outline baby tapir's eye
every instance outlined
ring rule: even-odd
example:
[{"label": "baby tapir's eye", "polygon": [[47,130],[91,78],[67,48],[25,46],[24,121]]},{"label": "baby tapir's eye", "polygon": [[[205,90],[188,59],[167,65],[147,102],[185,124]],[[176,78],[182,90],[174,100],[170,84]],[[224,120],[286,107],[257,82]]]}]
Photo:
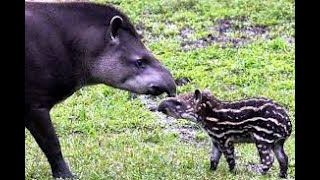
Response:
[{"label": "baby tapir's eye", "polygon": [[144,68],[145,66],[145,65],[142,59],[138,59],[137,61],[136,59],[136,66],[139,68]]}]

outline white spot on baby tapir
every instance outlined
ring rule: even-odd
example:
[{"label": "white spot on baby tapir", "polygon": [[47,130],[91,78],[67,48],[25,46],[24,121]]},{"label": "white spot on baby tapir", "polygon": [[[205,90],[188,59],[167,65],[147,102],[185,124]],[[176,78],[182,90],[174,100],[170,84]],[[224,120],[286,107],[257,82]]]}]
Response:
[{"label": "white spot on baby tapir", "polygon": [[232,118],[229,114],[227,117],[232,119]]},{"label": "white spot on baby tapir", "polygon": [[201,104],[203,105],[201,106],[206,107],[206,104],[204,103]]},{"label": "white spot on baby tapir", "polygon": [[269,160],[271,158],[268,156],[266,156],[266,159]]},{"label": "white spot on baby tapir", "polygon": [[234,158],[234,154],[233,156],[232,152],[231,150],[230,155],[228,155],[229,160],[230,159],[233,159]]},{"label": "white spot on baby tapir", "polygon": [[179,105],[175,108],[180,109],[182,107]]},{"label": "white spot on baby tapir", "polygon": [[266,164],[269,165],[273,163],[271,161],[267,161]]},{"label": "white spot on baby tapir", "polygon": [[262,145],[260,144],[257,145],[258,148],[262,148]]},{"label": "white spot on baby tapir", "polygon": [[189,105],[187,105],[187,109],[190,109],[192,107]]},{"label": "white spot on baby tapir", "polygon": [[267,126],[268,127],[271,125],[268,123]]},{"label": "white spot on baby tapir", "polygon": [[265,159],[262,159],[262,163],[265,163]]},{"label": "white spot on baby tapir", "polygon": [[260,152],[263,154],[269,154],[269,150],[264,150]]},{"label": "white spot on baby tapir", "polygon": [[271,112],[267,111],[265,112],[268,114]]}]

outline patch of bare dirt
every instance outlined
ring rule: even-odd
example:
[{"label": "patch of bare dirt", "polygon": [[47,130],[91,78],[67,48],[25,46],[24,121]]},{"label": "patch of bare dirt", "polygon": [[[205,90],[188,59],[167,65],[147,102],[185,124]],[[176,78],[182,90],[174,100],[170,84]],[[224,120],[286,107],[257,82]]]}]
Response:
[{"label": "patch of bare dirt", "polygon": [[270,38],[268,34],[269,30],[267,26],[256,24],[251,23],[247,18],[243,17],[233,18],[228,17],[226,18],[217,20],[214,26],[209,28],[211,33],[204,37],[194,40],[190,40],[188,37],[195,31],[189,27],[185,27],[180,30],[180,36],[182,40],[181,45],[183,50],[187,50],[195,48],[199,48],[207,46],[213,44],[213,43],[218,44],[222,47],[230,46],[237,47],[245,44],[257,38],[263,38],[267,39]]}]

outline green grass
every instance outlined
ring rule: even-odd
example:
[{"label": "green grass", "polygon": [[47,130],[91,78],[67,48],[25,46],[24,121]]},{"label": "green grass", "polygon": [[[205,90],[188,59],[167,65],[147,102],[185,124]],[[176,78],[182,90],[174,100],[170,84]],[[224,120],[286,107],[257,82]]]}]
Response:
[{"label": "green grass", "polygon": [[[128,14],[134,23],[144,25],[144,41],[149,49],[169,68],[175,77],[187,76],[192,79],[191,83],[178,88],[179,93],[192,91],[196,88],[209,88],[218,98],[226,100],[239,99],[254,96],[264,96],[272,98],[282,104],[288,109],[294,126],[295,118],[295,71],[294,67],[295,55],[295,44],[288,42],[286,38],[295,36],[294,11],[295,5],[293,0],[269,0],[265,1],[247,0],[238,0],[234,1],[222,0],[213,1],[205,0],[198,1],[190,0],[166,1],[154,0],[139,1],[131,0],[112,0],[111,2]],[[51,115],[59,137],[64,155],[72,170],[81,179],[89,180],[94,179],[226,179],[277,179],[279,168],[276,160],[266,177],[246,170],[245,165],[253,161],[258,162],[257,152],[253,144],[236,145],[236,150],[238,155],[236,175],[229,173],[226,161],[222,157],[217,172],[209,172],[209,162],[210,144],[206,134],[199,129],[196,136],[197,142],[181,142],[177,134],[169,131],[156,119],[156,115],[148,110],[138,99],[128,100],[128,93],[102,85],[98,85],[83,88],[66,100],[52,109]],[[195,40],[210,34],[217,21],[226,17],[236,18],[245,16],[251,24],[268,26],[269,39],[263,39],[260,35],[242,46],[236,47],[227,45],[223,47],[218,43],[213,43],[205,47],[192,49],[186,51],[181,48],[180,30],[186,26],[194,29],[190,39]],[[25,142],[26,156],[26,179],[51,179],[51,174],[48,162],[29,132],[26,130]],[[294,180],[295,174],[295,125],[292,134],[285,146],[289,159],[289,177]],[[98,0],[99,3],[105,3],[105,0]],[[235,32],[232,36],[239,36]]]}]

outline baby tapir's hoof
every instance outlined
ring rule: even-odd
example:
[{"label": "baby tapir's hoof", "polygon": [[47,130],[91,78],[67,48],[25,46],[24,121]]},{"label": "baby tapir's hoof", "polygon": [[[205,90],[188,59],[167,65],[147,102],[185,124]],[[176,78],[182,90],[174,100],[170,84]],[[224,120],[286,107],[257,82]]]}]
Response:
[{"label": "baby tapir's hoof", "polygon": [[287,176],[287,173],[285,172],[280,172],[279,177],[281,178],[285,178],[286,180]]},{"label": "baby tapir's hoof", "polygon": [[260,173],[264,175],[265,174],[266,174],[265,170],[264,172],[261,166],[261,164],[249,163],[247,166],[247,168],[248,170],[256,173]]},{"label": "baby tapir's hoof", "polygon": [[214,161],[211,161],[210,164],[210,170],[212,171],[216,171],[218,163]]}]

